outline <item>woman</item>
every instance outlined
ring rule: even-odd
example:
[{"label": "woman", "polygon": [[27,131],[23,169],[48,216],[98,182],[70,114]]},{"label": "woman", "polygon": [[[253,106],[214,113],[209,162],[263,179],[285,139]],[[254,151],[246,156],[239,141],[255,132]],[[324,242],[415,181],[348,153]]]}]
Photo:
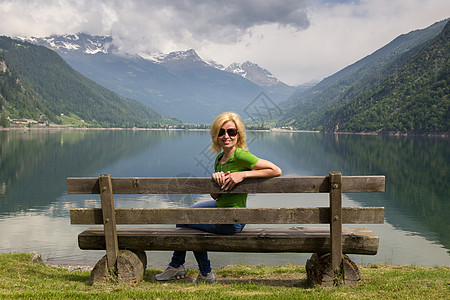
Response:
[{"label": "woman", "polygon": [[[213,180],[225,191],[232,189],[235,185],[247,178],[264,178],[280,176],[282,172],[280,168],[271,162],[257,157],[249,152],[246,143],[246,135],[244,125],[242,120],[238,114],[231,112],[226,112],[219,115],[211,125],[212,151],[218,153],[214,165],[215,171],[212,175]],[[205,208],[246,207],[247,194],[235,194],[231,193],[221,194],[211,194],[212,200],[196,204],[190,207],[197,208]],[[164,272],[155,276],[156,280],[161,281],[170,280],[179,277],[183,277],[188,273],[184,266],[186,251],[174,251],[172,259],[168,266]],[[234,234],[242,231],[245,224],[194,224],[190,225],[176,225],[179,227],[187,227],[194,228],[213,233],[222,234]],[[198,263],[200,272],[194,282],[203,282],[212,283],[216,281],[206,251],[194,251],[194,255]]]}]

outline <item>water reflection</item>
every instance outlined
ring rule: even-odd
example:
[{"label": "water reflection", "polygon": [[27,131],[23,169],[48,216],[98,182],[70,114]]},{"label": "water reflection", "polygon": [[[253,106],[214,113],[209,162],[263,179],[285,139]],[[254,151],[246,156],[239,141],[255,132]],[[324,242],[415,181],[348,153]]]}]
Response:
[{"label": "water reflection", "polygon": [[[107,172],[115,176],[148,176],[171,177],[175,181],[182,177],[211,175],[213,156],[207,150],[209,143],[209,133],[204,131],[155,131],[65,130],[60,131],[0,131],[0,237],[0,252],[25,251],[39,251],[51,262],[71,261],[92,264],[104,254],[97,251],[80,251],[76,243],[76,235],[86,227],[69,225],[69,209],[73,207],[100,207],[99,195],[66,195],[66,176],[96,176]],[[449,186],[448,177],[449,138],[331,135],[299,133],[248,132],[249,148],[256,155],[273,161],[283,169],[284,176],[297,175],[326,175],[331,171],[339,170],[345,175],[386,175],[386,193],[346,194],[344,204],[350,206],[386,206],[386,225],[369,225],[380,237],[380,253],[374,257],[361,256],[354,259],[358,263],[403,263],[424,265],[449,264],[450,256],[441,249],[450,250],[450,230],[447,215],[450,203],[445,189]],[[207,200],[209,195],[116,195],[116,207],[185,207],[199,201]],[[302,206],[327,205],[327,195],[284,195],[281,202],[278,195],[250,195],[248,203],[253,207],[296,206],[300,200]],[[304,263],[309,254],[267,254],[257,256],[247,254],[239,255],[243,263],[260,264]],[[212,257],[217,267],[226,264],[242,262],[226,253],[213,253]],[[162,267],[170,257],[170,252],[149,255],[149,263],[155,267]]]},{"label": "water reflection", "polygon": [[0,131],[0,180],[1,184],[0,205],[0,214],[9,214],[17,212],[24,212],[31,209],[39,208],[43,209],[66,193],[66,177],[71,176],[85,176],[101,172],[107,166],[111,165],[124,158],[131,157],[148,148],[156,146],[169,136],[160,131],[149,132],[121,131],[119,135],[115,131],[98,130],[56,131],[33,130],[29,131]]},{"label": "water reflection", "polygon": [[297,170],[307,169],[307,174],[314,175],[323,175],[330,171],[339,170],[345,175],[378,175],[382,174],[386,176],[386,192],[382,194],[352,194],[351,198],[366,206],[386,206],[386,220],[397,228],[412,231],[423,231],[413,228],[396,215],[397,210],[419,222],[424,230],[436,233],[438,241],[450,250],[450,223],[448,219],[448,213],[450,209],[450,200],[446,190],[449,185],[449,175],[450,139],[427,137],[383,136],[290,134],[280,136],[266,135],[261,136],[261,147],[275,147],[283,157],[288,157],[293,166],[290,171],[295,174]]}]

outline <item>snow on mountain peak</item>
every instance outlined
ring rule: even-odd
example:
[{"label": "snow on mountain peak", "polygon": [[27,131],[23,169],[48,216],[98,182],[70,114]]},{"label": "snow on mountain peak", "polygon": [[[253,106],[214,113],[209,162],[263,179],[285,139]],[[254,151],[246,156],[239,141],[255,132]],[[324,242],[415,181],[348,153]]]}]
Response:
[{"label": "snow on mountain peak", "polygon": [[[190,49],[183,51],[176,51],[166,54],[159,52],[151,52],[135,55],[158,64],[170,65],[179,63],[186,64],[200,64],[239,75],[261,86],[271,86],[284,84],[267,70],[250,61],[246,61],[243,63],[233,63],[226,67],[212,60],[206,62],[201,59],[194,49]],[[77,33],[79,34],[53,35],[49,37],[39,38],[34,37],[28,38],[17,38],[39,45],[44,46],[61,53],[67,54],[71,52],[79,52],[87,54],[95,54],[99,53],[112,54],[117,53],[117,49],[113,44],[113,40],[111,36],[93,36],[83,33]]]},{"label": "snow on mountain peak", "polygon": [[204,62],[206,62],[206,63],[212,67],[217,69],[223,71],[226,69],[223,65],[213,60],[209,60]]},{"label": "snow on mountain peak", "polygon": [[269,86],[276,85],[282,83],[278,79],[267,70],[261,67],[256,64],[249,61],[247,61],[241,64],[236,62],[229,65],[225,70],[225,71],[237,74],[259,85],[264,86]]},{"label": "snow on mountain peak", "polygon": [[200,62],[204,62],[203,61],[198,55],[194,49],[188,49],[190,50],[182,51],[178,51],[172,52],[163,57],[163,58],[160,62],[162,63],[166,63],[178,61]]},{"label": "snow on mountain peak", "polygon": [[112,38],[104,36],[92,36],[82,33],[77,34],[68,34],[59,36],[55,35],[48,37],[39,38],[35,37],[27,38],[19,38],[22,40],[28,41],[32,43],[47,47],[58,52],[69,53],[67,52],[77,51],[89,54],[103,53],[107,53],[112,52],[114,48],[112,44]]}]

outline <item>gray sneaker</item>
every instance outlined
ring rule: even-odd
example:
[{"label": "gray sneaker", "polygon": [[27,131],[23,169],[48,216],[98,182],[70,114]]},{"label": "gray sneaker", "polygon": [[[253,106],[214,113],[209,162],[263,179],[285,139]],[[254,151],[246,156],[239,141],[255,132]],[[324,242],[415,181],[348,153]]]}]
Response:
[{"label": "gray sneaker", "polygon": [[194,279],[193,283],[214,283],[216,282],[216,278],[213,272],[211,271],[212,272],[208,273],[205,277],[200,271],[196,279]]},{"label": "gray sneaker", "polygon": [[166,281],[170,280],[183,278],[187,275],[187,271],[184,265],[179,266],[181,267],[175,268],[169,265],[165,270],[163,273],[157,274],[155,275],[155,279],[159,281]]}]

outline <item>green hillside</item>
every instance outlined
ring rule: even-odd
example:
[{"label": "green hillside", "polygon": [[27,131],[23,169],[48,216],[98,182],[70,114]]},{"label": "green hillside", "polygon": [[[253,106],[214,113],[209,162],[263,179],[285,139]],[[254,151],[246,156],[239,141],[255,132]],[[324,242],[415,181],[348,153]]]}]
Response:
[{"label": "green hillside", "polygon": [[365,93],[340,109],[330,118],[325,126],[325,130],[330,131],[375,132],[399,132],[422,133],[450,133],[450,101],[449,97],[450,87],[450,23],[447,23],[443,31],[434,39],[423,47],[419,53],[406,61],[403,65],[388,76],[380,86]]},{"label": "green hillside", "polygon": [[77,119],[89,126],[116,127],[124,127],[135,126],[146,127],[156,123],[160,124],[168,121],[157,112],[145,106],[134,100],[124,98],[84,77],[73,69],[57,54],[51,50],[25,42],[18,41],[7,37],[0,37],[0,96],[2,116],[7,115],[12,119],[17,118],[27,118],[36,120],[61,124],[69,120]]},{"label": "green hillside", "polygon": [[[367,95],[380,88],[388,78],[412,58],[416,56],[427,44],[442,32],[448,20],[445,20],[434,24],[425,29],[415,31],[399,36],[387,45],[368,56],[327,78],[312,88],[292,98],[283,108],[284,114],[278,122],[277,127],[288,126],[298,129],[334,131],[338,130],[343,131],[342,124],[336,120],[342,116],[343,108],[351,106],[356,100]],[[353,127],[351,131],[367,131],[362,128]],[[377,127],[375,131],[386,131]],[[350,114],[345,116],[349,118]]]}]

